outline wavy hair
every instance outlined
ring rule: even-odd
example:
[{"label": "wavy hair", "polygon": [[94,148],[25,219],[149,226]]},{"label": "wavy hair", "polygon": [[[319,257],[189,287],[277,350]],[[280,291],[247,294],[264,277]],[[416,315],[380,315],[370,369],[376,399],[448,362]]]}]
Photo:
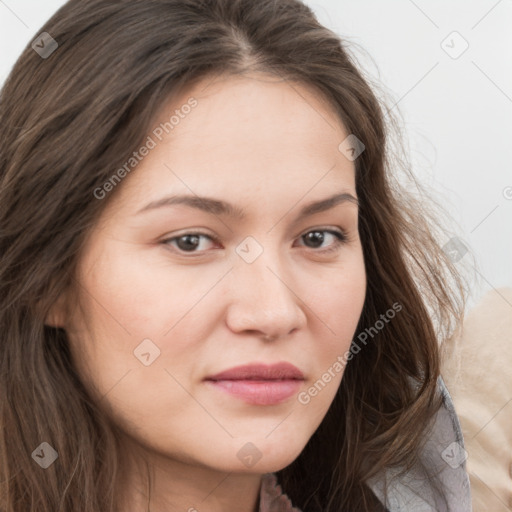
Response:
[{"label": "wavy hair", "polygon": [[[366,481],[386,467],[411,466],[440,403],[435,386],[440,370],[440,344],[462,320],[465,304],[462,277],[439,245],[444,232],[437,223],[435,201],[423,194],[416,195],[403,181],[421,189],[388,135],[400,131],[390,109],[385,109],[349,51],[348,44],[318,22],[311,9],[298,0],[70,0],[41,28],[57,41],[58,49],[44,59],[28,44],[0,91],[0,509],[4,512],[113,512],[119,509],[116,494],[120,455],[115,429],[86,391],[74,369],[65,330],[44,325],[51,307],[64,291],[78,289],[75,271],[86,238],[116,191],[100,202],[93,195],[141,144],[158,112],[171,95],[205,77],[261,71],[313,87],[331,106],[348,132],[364,142],[365,150],[356,160],[356,189],[360,204],[359,225],[367,276],[366,299],[356,332],[369,328],[397,301],[403,308],[347,365],[339,390],[324,420],[295,461],[277,473],[281,485],[296,506],[307,512],[372,511],[378,504]],[[59,462],[42,472],[30,455],[45,440],[59,452]]]}]

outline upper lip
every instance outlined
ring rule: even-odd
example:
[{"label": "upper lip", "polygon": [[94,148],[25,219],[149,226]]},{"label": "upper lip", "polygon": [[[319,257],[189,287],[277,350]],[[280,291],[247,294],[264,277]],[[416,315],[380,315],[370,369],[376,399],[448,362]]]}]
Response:
[{"label": "upper lip", "polygon": [[238,366],[207,377],[206,380],[281,380],[304,380],[304,375],[297,367],[290,363],[286,362],[282,362],[270,365],[260,364],[262,363]]}]

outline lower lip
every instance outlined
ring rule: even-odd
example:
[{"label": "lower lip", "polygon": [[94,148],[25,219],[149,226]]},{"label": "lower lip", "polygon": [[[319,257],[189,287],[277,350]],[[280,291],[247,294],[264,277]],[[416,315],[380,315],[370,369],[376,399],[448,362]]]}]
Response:
[{"label": "lower lip", "polygon": [[255,405],[273,405],[281,403],[297,393],[303,382],[302,380],[268,380],[264,381],[250,380],[232,380],[206,381],[218,389],[228,393],[248,403]]}]

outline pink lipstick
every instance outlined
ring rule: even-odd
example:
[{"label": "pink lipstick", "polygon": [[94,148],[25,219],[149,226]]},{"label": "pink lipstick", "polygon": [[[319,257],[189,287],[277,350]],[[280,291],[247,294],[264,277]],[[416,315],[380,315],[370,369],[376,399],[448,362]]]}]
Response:
[{"label": "pink lipstick", "polygon": [[206,378],[205,381],[221,391],[226,392],[250,404],[257,405],[273,405],[281,403],[297,393],[304,380],[302,372],[292,364],[284,362],[271,365],[257,364],[251,364],[232,368]]}]

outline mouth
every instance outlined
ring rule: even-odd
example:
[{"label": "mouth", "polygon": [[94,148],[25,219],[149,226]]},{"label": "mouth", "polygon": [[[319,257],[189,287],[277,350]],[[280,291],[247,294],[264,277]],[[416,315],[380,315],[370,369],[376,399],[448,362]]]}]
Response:
[{"label": "mouth", "polygon": [[289,363],[280,363],[272,365],[254,364],[236,367],[206,378],[205,382],[216,389],[252,405],[275,405],[285,401],[298,392],[304,380],[304,376],[298,368]]}]

